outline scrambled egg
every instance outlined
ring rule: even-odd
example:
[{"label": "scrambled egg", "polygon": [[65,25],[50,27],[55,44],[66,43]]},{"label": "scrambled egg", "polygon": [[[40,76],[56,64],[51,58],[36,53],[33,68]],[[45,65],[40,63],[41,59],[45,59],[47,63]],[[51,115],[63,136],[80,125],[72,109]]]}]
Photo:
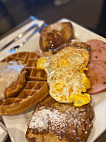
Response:
[{"label": "scrambled egg", "polygon": [[87,70],[86,66],[87,66],[89,58],[89,54],[85,49],[81,48],[72,48],[69,46],[63,49],[56,54],[52,55],[48,57],[43,57],[39,59],[38,58],[37,67],[39,69],[43,69],[46,71],[47,75],[47,81],[50,87],[50,95],[57,101],[61,103],[74,103],[74,106],[81,106],[89,103],[90,101],[90,95],[86,93],[88,91],[86,90],[90,88],[90,82],[86,75],[85,76],[84,70]]}]

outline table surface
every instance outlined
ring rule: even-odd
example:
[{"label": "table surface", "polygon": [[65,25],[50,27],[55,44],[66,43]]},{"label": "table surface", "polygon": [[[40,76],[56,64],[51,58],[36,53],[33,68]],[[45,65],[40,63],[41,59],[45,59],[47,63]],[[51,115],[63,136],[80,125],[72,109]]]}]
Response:
[{"label": "table surface", "polygon": [[[29,17],[30,18],[28,18],[17,26],[4,35],[0,38],[2,39],[6,36],[15,31],[23,26],[27,24],[31,21],[33,20]],[[104,132],[103,132],[101,136],[96,139],[95,142],[106,142],[106,131]],[[10,138],[8,137],[6,141],[4,142],[11,142]]]}]

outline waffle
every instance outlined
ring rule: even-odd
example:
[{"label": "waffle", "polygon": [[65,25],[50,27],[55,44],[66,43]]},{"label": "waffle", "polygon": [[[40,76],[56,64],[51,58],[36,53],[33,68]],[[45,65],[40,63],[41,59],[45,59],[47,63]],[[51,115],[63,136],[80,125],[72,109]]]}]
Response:
[{"label": "waffle", "polygon": [[43,56],[41,53],[37,52],[19,52],[14,54],[13,54],[7,57],[0,62],[4,62],[15,61],[19,64],[23,64],[22,65],[26,66],[27,73],[26,78],[26,82],[23,88],[17,95],[18,96],[14,96],[3,99],[5,100],[0,100],[0,115],[10,115],[17,114],[21,113],[29,108],[35,104],[42,100],[47,96],[49,91],[47,82],[46,81],[47,78],[46,75],[45,71],[40,69],[36,69],[37,61],[37,59]]}]

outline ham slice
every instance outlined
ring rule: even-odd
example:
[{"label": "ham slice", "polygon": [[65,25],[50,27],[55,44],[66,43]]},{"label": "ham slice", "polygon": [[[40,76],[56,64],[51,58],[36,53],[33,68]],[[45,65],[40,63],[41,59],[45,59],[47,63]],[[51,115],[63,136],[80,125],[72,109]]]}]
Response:
[{"label": "ham slice", "polygon": [[91,88],[87,91],[92,94],[98,93],[104,91],[106,91],[106,63],[105,63],[101,61],[91,61],[93,62],[89,63],[88,68],[87,75],[90,80],[91,84]]},{"label": "ham slice", "polygon": [[106,43],[100,40],[92,39],[94,40],[90,40],[86,42],[90,47],[90,62],[94,61],[98,60],[96,61],[100,60],[106,63]]}]

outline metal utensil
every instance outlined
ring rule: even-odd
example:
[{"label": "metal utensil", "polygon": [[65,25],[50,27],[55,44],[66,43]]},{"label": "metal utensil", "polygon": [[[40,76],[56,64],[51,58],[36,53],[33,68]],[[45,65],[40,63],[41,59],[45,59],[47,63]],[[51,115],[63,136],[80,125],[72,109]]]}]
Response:
[{"label": "metal utensil", "polygon": [[45,23],[40,27],[37,26],[37,27],[27,38],[23,40],[23,42],[18,45],[15,46],[10,49],[9,50],[10,53],[14,53],[18,48],[23,47],[28,40],[36,33],[38,32],[41,33],[41,32],[46,25],[47,27],[47,24]]},{"label": "metal utensil", "polygon": [[5,126],[2,122],[0,122],[0,126],[7,132],[7,128]]},{"label": "metal utensil", "polygon": [[37,25],[39,24],[35,23],[34,24],[23,32],[21,33],[13,39],[10,41],[0,49],[0,51],[4,50],[4,49],[14,42],[18,41],[20,38],[21,38],[27,33],[34,28],[38,26]]}]

